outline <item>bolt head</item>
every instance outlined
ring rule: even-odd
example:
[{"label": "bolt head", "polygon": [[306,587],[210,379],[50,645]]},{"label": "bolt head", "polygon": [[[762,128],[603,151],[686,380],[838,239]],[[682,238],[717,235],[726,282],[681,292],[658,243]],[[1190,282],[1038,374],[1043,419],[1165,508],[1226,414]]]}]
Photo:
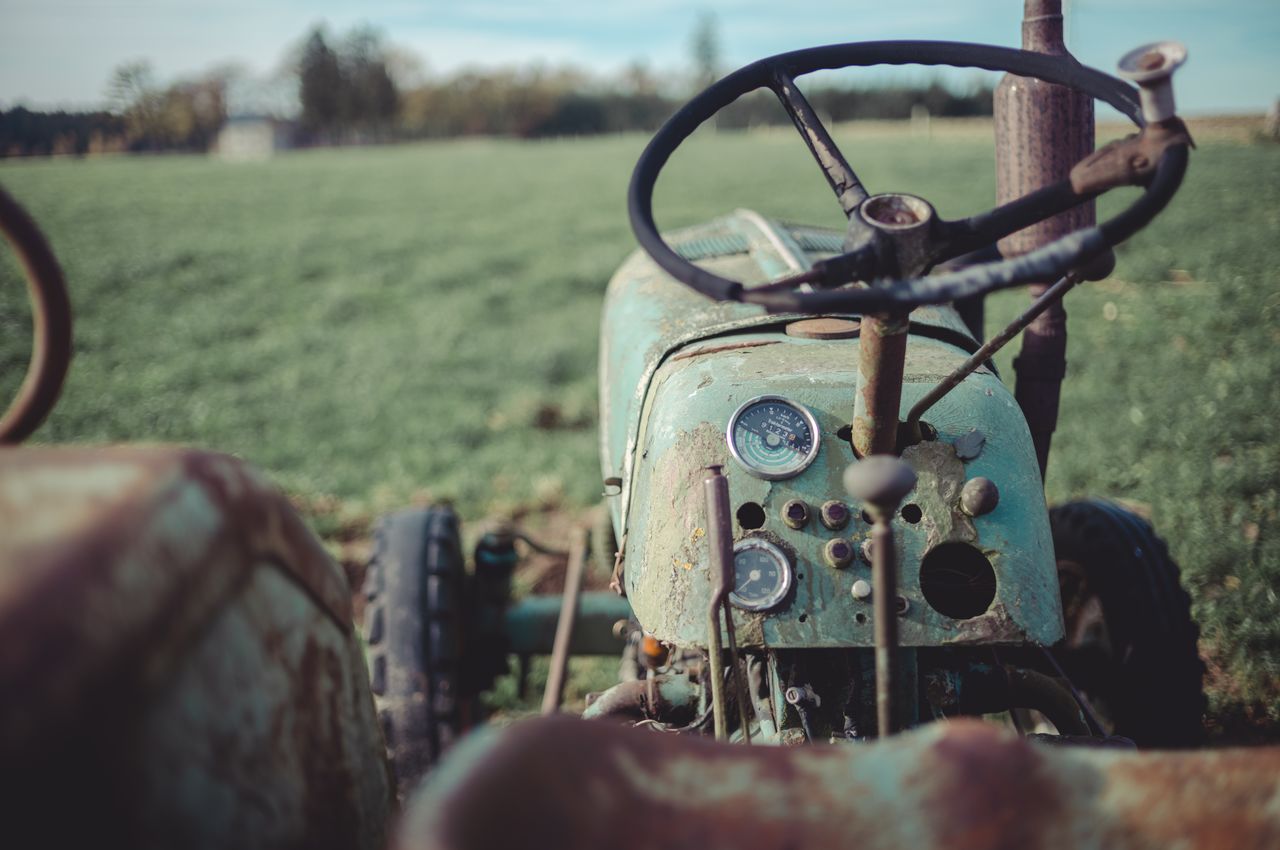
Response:
[{"label": "bolt head", "polygon": [[820,517],[824,526],[832,530],[838,530],[846,526],[850,518],[850,512],[847,506],[842,502],[830,499],[821,506]]},{"label": "bolt head", "polygon": [[848,466],[844,474],[844,484],[850,495],[887,513],[894,513],[902,500],[916,485],[916,475],[910,465],[898,458],[887,455],[873,455]]},{"label": "bolt head", "polygon": [[802,500],[795,499],[789,501],[783,506],[782,515],[784,524],[793,529],[799,529],[805,526],[810,518],[808,505]]},{"label": "bolt head", "polygon": [[856,580],[852,586],[851,593],[852,597],[856,600],[863,601],[871,597],[872,592],[872,588],[869,582],[863,579]]},{"label": "bolt head", "polygon": [[961,491],[960,498],[961,509],[969,516],[975,517],[990,513],[999,503],[999,492],[997,487],[990,479],[983,477],[976,477],[966,482]]},{"label": "bolt head", "polygon": [[840,537],[827,542],[824,548],[824,556],[828,564],[836,568],[842,568],[846,566],[853,560],[854,550],[850,542]]}]

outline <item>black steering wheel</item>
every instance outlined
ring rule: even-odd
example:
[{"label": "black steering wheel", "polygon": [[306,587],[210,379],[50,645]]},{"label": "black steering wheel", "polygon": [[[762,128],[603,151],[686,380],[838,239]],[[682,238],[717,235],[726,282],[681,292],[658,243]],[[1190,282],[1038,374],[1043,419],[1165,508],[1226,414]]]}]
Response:
[{"label": "black steering wheel", "polygon": [[[633,173],[628,198],[630,221],[639,243],[662,269],[712,299],[759,304],[775,312],[827,313],[838,312],[871,313],[903,312],[919,305],[944,303],[1033,281],[1052,280],[1080,267],[1143,228],[1168,203],[1181,183],[1188,160],[1187,140],[1163,146],[1153,170],[1144,178],[1145,192],[1128,208],[1102,224],[1073,232],[1022,256],[924,277],[937,264],[991,244],[1014,232],[1098,196],[1110,186],[1075,189],[1068,178],[983,213],[955,221],[940,220],[925,199],[899,194],[869,195],[793,79],[820,70],[859,66],[912,64],[980,68],[1034,78],[1078,89],[1114,107],[1140,127],[1144,126],[1136,90],[1126,82],[1080,64],[1073,58],[984,45],[923,41],[890,41],[839,44],[779,54],[742,67],[705,89],[671,117],[648,144]],[[657,178],[672,153],[699,125],[742,95],[759,88],[769,88],[777,95],[826,177],[851,224],[842,254],[815,264],[808,272],[754,288],[708,272],[680,256],[661,238],[652,214],[652,195]],[[856,281],[870,281],[867,287],[845,286]]]}]

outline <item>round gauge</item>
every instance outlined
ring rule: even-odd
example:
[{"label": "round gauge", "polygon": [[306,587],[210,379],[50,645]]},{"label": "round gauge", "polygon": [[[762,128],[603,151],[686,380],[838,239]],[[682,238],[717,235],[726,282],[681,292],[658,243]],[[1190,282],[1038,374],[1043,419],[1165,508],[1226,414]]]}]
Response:
[{"label": "round gauge", "polygon": [[806,408],[778,396],[764,396],[747,401],[731,416],[726,435],[732,455],[751,475],[768,480],[782,479],[797,475],[810,465],[816,456],[820,446],[816,420]]},{"label": "round gauge", "polygon": [[792,586],[792,569],[788,558],[784,552],[772,543],[760,538],[749,538],[736,543],[734,549],[734,588],[729,595],[730,602],[740,608],[751,611],[763,611],[775,607],[786,597]]}]

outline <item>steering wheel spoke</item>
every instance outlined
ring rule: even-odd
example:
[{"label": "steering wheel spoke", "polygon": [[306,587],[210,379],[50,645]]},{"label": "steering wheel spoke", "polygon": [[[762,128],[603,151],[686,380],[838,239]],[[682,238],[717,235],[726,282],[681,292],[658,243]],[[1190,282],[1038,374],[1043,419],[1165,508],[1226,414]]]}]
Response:
[{"label": "steering wheel spoke", "polygon": [[1076,193],[1069,179],[1048,185],[998,207],[964,219],[939,222],[935,238],[932,260],[935,265],[989,245],[1024,228],[1063,212],[1096,197],[1099,193]]},{"label": "steering wheel spoke", "polygon": [[780,66],[774,66],[770,88],[778,98],[818,164],[835,194],[846,216],[852,216],[858,205],[869,196],[867,192],[813,108],[801,92],[792,77]]}]

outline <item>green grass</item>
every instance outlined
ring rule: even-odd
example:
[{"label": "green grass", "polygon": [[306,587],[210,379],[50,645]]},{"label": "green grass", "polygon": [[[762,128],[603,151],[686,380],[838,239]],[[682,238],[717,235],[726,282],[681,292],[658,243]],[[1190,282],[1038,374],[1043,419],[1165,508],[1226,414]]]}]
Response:
[{"label": "green grass", "polygon": [[[604,283],[633,244],[624,214],[625,183],[644,139],[625,137],[549,143],[486,141],[296,153],[253,165],[177,157],[3,163],[0,180],[42,222],[64,264],[77,311],[77,356],[64,397],[37,442],[161,441],[196,444],[242,454],[313,508],[321,530],[420,498],[451,498],[471,518],[527,504],[589,505],[599,494],[594,428],[596,332]],[[1215,704],[1224,712],[1262,703],[1277,721],[1280,672],[1280,424],[1280,147],[1205,144],[1195,154],[1185,189],[1162,219],[1123,248],[1115,277],[1072,294],[1070,370],[1048,483],[1052,500],[1088,494],[1126,498],[1147,506],[1185,571],[1210,658],[1226,672],[1214,682]],[[838,225],[839,212],[798,139],[777,133],[700,137],[677,157],[658,194],[659,221],[675,227],[746,205],[785,218]],[[983,208],[995,194],[990,144],[962,135],[926,139],[844,130],[844,148],[869,186],[923,193],[948,217]],[[11,263],[0,268],[0,393],[8,397],[18,385],[29,339],[18,276]],[[1011,316],[1025,301],[1023,292],[992,298],[989,320]],[[997,359],[1008,377],[1012,350]]]}]

